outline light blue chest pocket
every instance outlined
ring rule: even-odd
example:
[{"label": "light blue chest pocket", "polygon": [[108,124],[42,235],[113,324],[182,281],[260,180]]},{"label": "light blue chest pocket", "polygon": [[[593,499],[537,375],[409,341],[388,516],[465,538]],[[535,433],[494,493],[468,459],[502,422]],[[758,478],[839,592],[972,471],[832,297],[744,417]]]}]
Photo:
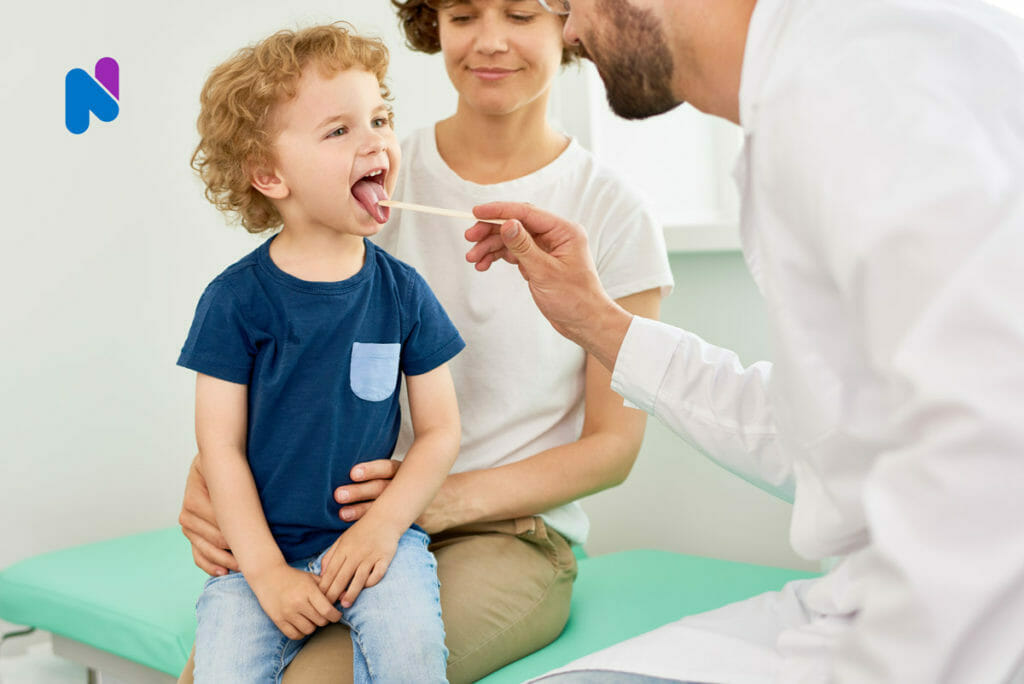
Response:
[{"label": "light blue chest pocket", "polygon": [[350,371],[350,381],[351,387],[356,396],[367,401],[376,402],[388,399],[393,393],[397,385],[398,368],[401,343],[366,343],[354,342],[352,349]]}]

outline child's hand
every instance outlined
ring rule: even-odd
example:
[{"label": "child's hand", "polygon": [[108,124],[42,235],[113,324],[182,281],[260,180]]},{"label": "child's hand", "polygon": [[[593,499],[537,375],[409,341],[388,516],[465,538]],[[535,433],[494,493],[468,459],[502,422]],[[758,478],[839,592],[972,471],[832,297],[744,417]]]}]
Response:
[{"label": "child's hand", "polygon": [[334,601],[328,601],[317,585],[317,579],[313,574],[280,564],[247,578],[264,611],[288,639],[296,640],[313,633],[317,627],[340,620],[342,614],[334,608]]},{"label": "child's hand", "polygon": [[353,604],[363,588],[373,586],[383,578],[397,549],[398,538],[387,530],[361,519],[342,534],[327,552],[322,562],[319,588],[333,605],[340,597],[343,607],[348,608]]}]

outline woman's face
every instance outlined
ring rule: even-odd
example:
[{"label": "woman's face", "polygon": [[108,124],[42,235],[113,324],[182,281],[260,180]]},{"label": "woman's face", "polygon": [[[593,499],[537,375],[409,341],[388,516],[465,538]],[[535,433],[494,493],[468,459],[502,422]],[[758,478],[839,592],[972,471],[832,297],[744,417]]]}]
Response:
[{"label": "woman's face", "polygon": [[448,73],[464,104],[489,115],[507,114],[517,111],[546,94],[560,67],[563,47],[561,19],[541,7],[537,0],[464,0],[437,11],[440,42]]}]

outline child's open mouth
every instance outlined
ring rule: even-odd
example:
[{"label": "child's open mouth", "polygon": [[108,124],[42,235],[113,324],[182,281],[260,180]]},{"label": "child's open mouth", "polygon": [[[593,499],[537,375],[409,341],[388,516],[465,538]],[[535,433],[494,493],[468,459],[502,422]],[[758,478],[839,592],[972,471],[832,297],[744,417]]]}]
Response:
[{"label": "child's open mouth", "polygon": [[352,186],[351,193],[373,219],[382,224],[387,221],[390,214],[390,208],[379,206],[378,201],[389,199],[384,184],[387,173],[387,169],[374,169],[365,175]]}]

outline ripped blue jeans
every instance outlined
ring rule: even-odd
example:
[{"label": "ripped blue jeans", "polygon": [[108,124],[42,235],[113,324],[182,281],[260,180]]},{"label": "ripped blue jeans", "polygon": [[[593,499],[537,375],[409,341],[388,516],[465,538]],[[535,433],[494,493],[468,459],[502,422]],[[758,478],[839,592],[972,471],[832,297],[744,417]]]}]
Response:
[{"label": "ripped blue jeans", "polygon": [[[342,622],[350,628],[354,654],[354,684],[374,682],[445,682],[448,651],[445,646],[435,559],[428,549],[429,538],[419,527],[413,527],[400,538],[397,550],[384,578],[375,586],[364,589],[350,608],[335,607],[343,614]],[[197,603],[198,622],[195,645],[194,683],[239,684],[276,684],[281,681],[282,673],[307,640],[289,640],[266,615],[242,574],[232,572],[208,580]],[[318,575],[325,552],[290,564],[295,567]]]}]

